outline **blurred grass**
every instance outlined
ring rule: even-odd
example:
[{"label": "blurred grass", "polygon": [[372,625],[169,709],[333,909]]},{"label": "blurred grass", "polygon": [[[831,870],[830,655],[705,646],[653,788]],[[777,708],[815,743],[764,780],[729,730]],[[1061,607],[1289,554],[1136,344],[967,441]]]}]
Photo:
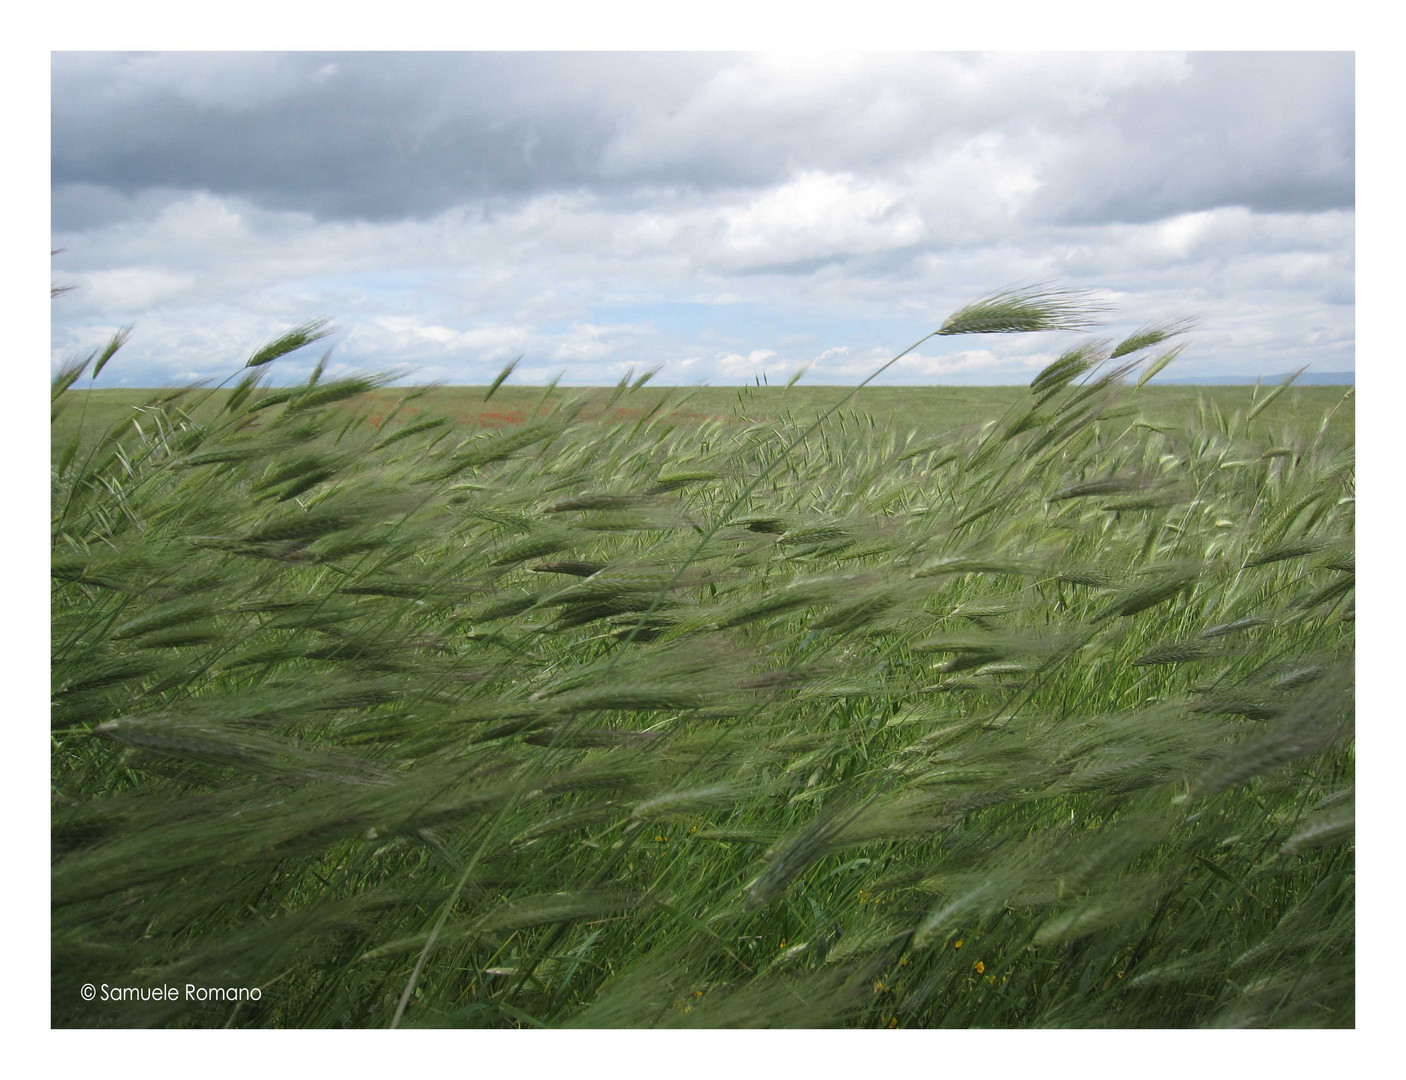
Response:
[{"label": "blurred grass", "polygon": [[[297,387],[200,391],[157,402],[69,389],[79,366],[56,381],[51,530],[51,1008],[55,1026],[916,1027],[1347,1027],[1355,1020],[1354,471],[1350,401],[1334,388],[1272,391],[1133,388],[1101,369],[1122,357],[1077,346],[1026,388],[975,390],[674,391],[652,387],[560,392],[376,389],[374,380],[315,380]],[[259,988],[258,1001],[83,1001],[81,984]],[[1032,307],[1006,295],[959,311],[948,326],[1027,325]],[[298,347],[306,326],[254,354]]]}]

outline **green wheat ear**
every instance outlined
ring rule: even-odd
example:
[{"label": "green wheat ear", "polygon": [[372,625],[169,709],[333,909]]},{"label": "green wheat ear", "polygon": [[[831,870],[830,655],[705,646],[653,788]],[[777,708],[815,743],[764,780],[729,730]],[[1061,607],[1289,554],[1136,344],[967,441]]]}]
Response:
[{"label": "green wheat ear", "polygon": [[491,399],[496,392],[511,375],[523,357],[519,356],[508,363],[497,375],[487,389],[484,395],[483,401]]},{"label": "green wheat ear", "polygon": [[317,319],[296,326],[270,341],[252,354],[244,366],[250,368],[264,366],[306,345],[325,338],[333,332],[326,320]]},{"label": "green wheat ear", "polygon": [[936,333],[943,335],[978,333],[1019,333],[1084,330],[1095,326],[1107,309],[1088,292],[1037,286],[1032,288],[1002,290],[964,306],[947,319]]},{"label": "green wheat ear", "polygon": [[1194,320],[1180,319],[1149,323],[1135,332],[1114,348],[1110,354],[1110,359],[1115,359],[1150,347],[1164,342],[1171,338],[1187,334],[1196,326]]}]

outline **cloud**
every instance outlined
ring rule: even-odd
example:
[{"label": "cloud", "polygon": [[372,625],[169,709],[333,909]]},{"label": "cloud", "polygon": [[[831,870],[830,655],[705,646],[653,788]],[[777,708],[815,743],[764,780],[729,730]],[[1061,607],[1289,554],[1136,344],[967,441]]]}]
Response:
[{"label": "cloud", "polygon": [[686,92],[698,67],[719,60],[646,56],[624,65],[608,54],[396,53],[56,54],[53,60],[53,174],[55,187],[97,183],[127,195],[156,186],[247,196],[268,209],[303,209],[321,218],[357,218],[380,221],[436,214],[467,199],[494,199],[572,187],[593,180],[599,154],[627,103],[642,93],[667,97]]},{"label": "cloud", "polygon": [[902,204],[900,194],[887,184],[857,182],[853,176],[808,172],[785,184],[768,190],[735,209],[723,209],[724,231],[715,259],[725,268],[741,270],[815,263],[854,255],[911,246],[921,239],[925,229],[920,215]]},{"label": "cloud", "polygon": [[[338,362],[381,370],[401,364],[454,381],[485,381],[510,358],[580,383],[665,363],[664,379],[738,381],[815,365],[808,381],[862,377],[981,292],[1039,279],[1103,290],[1118,302],[1113,334],[1156,316],[1198,315],[1202,324],[1183,363],[1217,371],[1280,371],[1305,355],[1321,370],[1350,366],[1354,316],[1353,67],[1351,54],[894,54],[813,56],[704,54],[58,54],[53,59],[53,234],[55,283],[79,286],[53,306],[56,362],[105,329],[135,322],[131,364],[161,381],[211,366],[310,316],[332,318]],[[884,379],[1019,381],[1054,344],[940,341],[896,366]]]},{"label": "cloud", "polygon": [[155,307],[172,301],[188,291],[192,283],[191,277],[161,269],[136,266],[109,270],[96,270],[78,276],[71,284],[82,289],[86,305],[99,312],[115,311],[125,313],[138,309]]},{"label": "cloud", "polygon": [[786,369],[786,364],[770,365],[766,362],[778,356],[774,350],[766,349],[755,349],[746,354],[730,353],[716,358],[715,368],[725,380],[734,382],[743,381],[763,375],[777,374]]},{"label": "cloud", "polygon": [[1034,207],[1040,221],[1139,220],[1231,202],[1277,211],[1352,205],[1352,54],[867,54],[851,55],[382,53],[60,54],[54,55],[54,186],[100,185],[128,195],[156,186],[243,195],[273,209],[303,209],[320,217],[383,220],[432,215],[471,199],[514,199],[545,191],[766,188],[806,171],[879,179],[924,156],[945,157],[983,137],[1028,146],[1025,170],[1041,172],[1044,192]]},{"label": "cloud", "polygon": [[1346,53],[1196,54],[1186,59],[1187,73],[1172,93],[1154,86],[1134,86],[1110,99],[1097,122],[1068,129],[1044,187],[1031,206],[1032,219],[1065,223],[1144,222],[1197,210],[1237,205],[1259,212],[1296,212],[1351,208],[1354,204],[1355,135],[1352,54]]}]

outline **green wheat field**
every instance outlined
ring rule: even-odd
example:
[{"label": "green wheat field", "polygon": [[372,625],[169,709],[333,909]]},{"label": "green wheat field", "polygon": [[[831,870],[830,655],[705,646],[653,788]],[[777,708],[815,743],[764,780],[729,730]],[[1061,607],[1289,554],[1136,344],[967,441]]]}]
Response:
[{"label": "green wheat field", "polygon": [[640,377],[606,389],[494,387],[398,390],[371,376],[271,387],[268,366],[327,333],[311,322],[264,346],[223,387],[164,391],[83,390],[125,340],[63,369],[52,388],[51,1018],[55,1027],[770,1027],[943,1028],[1349,1027],[1354,1021],[1354,417],[1350,389],[1290,386],[1192,388],[1145,385],[1188,341],[1186,323],[1152,324],[1122,343],[1086,337],[1094,313],[1074,293],[999,293],[957,311],[936,334],[1071,330],[1070,348],[1026,387],[668,389]]}]

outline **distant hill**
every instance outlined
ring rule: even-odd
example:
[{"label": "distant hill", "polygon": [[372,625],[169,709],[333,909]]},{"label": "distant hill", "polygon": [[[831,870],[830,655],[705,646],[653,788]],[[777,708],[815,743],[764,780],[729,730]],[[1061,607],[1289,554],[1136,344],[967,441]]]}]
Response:
[{"label": "distant hill", "polygon": [[[1258,376],[1229,375],[1225,376],[1196,376],[1180,378],[1153,379],[1153,385],[1193,386],[1198,385],[1253,385],[1257,380],[1268,387],[1288,379],[1290,372],[1276,375]],[[1309,371],[1300,376],[1294,385],[1355,385],[1355,372],[1315,372]]]}]

